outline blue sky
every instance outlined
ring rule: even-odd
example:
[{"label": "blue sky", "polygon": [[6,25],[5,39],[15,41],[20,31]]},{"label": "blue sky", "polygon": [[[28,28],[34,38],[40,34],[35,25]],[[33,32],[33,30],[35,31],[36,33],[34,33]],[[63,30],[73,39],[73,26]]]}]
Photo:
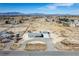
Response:
[{"label": "blue sky", "polygon": [[79,4],[78,3],[74,4],[76,3],[0,3],[0,13],[9,12],[15,12],[28,13],[26,14],[31,13],[39,13],[52,14],[76,14],[77,15],[78,14],[79,16]]}]

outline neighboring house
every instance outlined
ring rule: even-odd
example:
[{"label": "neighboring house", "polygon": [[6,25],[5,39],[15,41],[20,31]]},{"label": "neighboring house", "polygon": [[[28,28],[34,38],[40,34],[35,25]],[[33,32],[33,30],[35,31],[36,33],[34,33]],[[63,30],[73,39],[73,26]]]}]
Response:
[{"label": "neighboring house", "polygon": [[79,25],[79,20],[75,19],[72,21],[71,19],[70,26],[73,27],[78,27]]},{"label": "neighboring house", "polygon": [[63,23],[62,24],[66,22],[68,24],[69,24],[70,27],[78,27],[79,25],[79,17],[75,16],[62,16],[60,17],[59,18],[59,22]]},{"label": "neighboring house", "polygon": [[33,38],[49,38],[49,32],[28,32],[28,37]]},{"label": "neighboring house", "polygon": [[73,20],[75,21],[75,25],[78,26],[79,26],[79,20]]}]

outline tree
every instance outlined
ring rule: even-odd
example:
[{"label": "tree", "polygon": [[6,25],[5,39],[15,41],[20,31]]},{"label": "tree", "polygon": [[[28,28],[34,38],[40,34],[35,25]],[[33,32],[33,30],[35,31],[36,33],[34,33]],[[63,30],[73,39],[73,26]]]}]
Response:
[{"label": "tree", "polygon": [[61,19],[60,17],[59,19],[60,21],[69,22],[69,19],[65,18]]},{"label": "tree", "polygon": [[22,23],[21,19],[19,22],[20,23]]},{"label": "tree", "polygon": [[10,24],[10,21],[5,21],[5,24]]},{"label": "tree", "polygon": [[71,21],[72,22],[74,22],[73,18]]}]

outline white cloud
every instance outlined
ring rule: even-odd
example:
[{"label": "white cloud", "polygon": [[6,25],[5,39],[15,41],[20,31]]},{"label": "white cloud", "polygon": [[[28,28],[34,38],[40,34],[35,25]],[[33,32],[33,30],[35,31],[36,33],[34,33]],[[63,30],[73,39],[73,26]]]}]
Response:
[{"label": "white cloud", "polygon": [[75,10],[71,10],[69,13],[68,11],[68,14],[79,15],[79,9]]},{"label": "white cloud", "polygon": [[[70,7],[74,5],[73,3],[57,3],[53,4],[50,4],[43,6],[39,8],[36,9],[39,10],[41,12],[45,12],[46,13],[50,11],[55,11],[56,9],[56,11],[60,9],[57,9],[61,6],[62,7]],[[64,9],[60,10],[63,11],[63,10]]]},{"label": "white cloud", "polygon": [[39,8],[37,9],[41,10],[46,10],[44,11],[49,10],[55,10],[57,7],[50,4]]},{"label": "white cloud", "polygon": [[72,3],[56,3],[54,4],[49,4],[45,6],[39,8],[37,9],[44,10],[54,10],[58,8],[59,6],[68,7],[72,6],[74,4]]},{"label": "white cloud", "polygon": [[50,10],[54,10],[58,7],[50,5],[46,7]]},{"label": "white cloud", "polygon": [[57,3],[53,5],[56,6],[66,6],[64,7],[68,6],[71,6],[75,3]]}]

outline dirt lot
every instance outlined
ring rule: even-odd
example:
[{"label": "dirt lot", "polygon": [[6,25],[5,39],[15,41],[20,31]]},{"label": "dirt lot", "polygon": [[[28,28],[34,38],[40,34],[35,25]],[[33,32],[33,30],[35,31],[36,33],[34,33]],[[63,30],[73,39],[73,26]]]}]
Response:
[{"label": "dirt lot", "polygon": [[9,24],[4,24],[0,23],[0,32],[3,31],[11,31],[15,33],[20,33],[22,36],[25,32],[30,31],[49,31],[51,34],[50,38],[51,36],[52,40],[51,38],[52,42],[52,43],[56,44],[56,43],[61,41],[65,39],[72,40],[73,42],[75,38],[75,42],[79,43],[78,41],[79,41],[78,37],[79,39],[79,28],[77,27],[73,28],[75,27],[65,27],[60,24],[55,23],[53,22],[39,21],[31,21],[33,22],[27,21],[29,22],[23,22],[25,23],[15,25]]}]

